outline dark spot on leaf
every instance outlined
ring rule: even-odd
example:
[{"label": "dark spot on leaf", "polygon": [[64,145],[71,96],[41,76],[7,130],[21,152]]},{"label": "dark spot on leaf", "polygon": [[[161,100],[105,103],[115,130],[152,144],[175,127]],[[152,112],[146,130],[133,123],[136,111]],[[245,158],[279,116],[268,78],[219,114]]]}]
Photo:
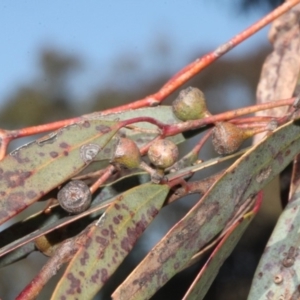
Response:
[{"label": "dark spot on leaf", "polygon": [[104,134],[105,133],[107,133],[111,131],[111,128],[108,126],[101,124],[103,125],[98,125],[96,126],[96,130],[99,131]]},{"label": "dark spot on leaf", "polygon": [[103,258],[104,256],[104,251],[102,250],[98,252],[97,255],[97,259],[99,260]]},{"label": "dark spot on leaf", "polygon": [[115,206],[115,207],[118,211],[120,209],[120,205],[116,203]]},{"label": "dark spot on leaf", "polygon": [[130,242],[129,244],[129,239],[126,237],[122,239],[121,244],[121,248],[127,252],[129,252],[131,249]]},{"label": "dark spot on leaf", "polygon": [[6,192],[4,191],[0,191],[0,196],[2,196],[2,197],[6,195]]},{"label": "dark spot on leaf", "polygon": [[117,226],[120,222],[120,219],[119,221],[118,217],[115,216],[113,219],[113,221]]},{"label": "dark spot on leaf", "polygon": [[275,158],[278,162],[280,165],[284,162],[284,160],[283,156],[281,152],[279,152]]},{"label": "dark spot on leaf", "polygon": [[291,224],[289,229],[288,232],[292,232],[294,230],[294,226],[295,225]]},{"label": "dark spot on leaf", "polygon": [[178,269],[180,264],[178,263],[180,262],[176,262],[174,265],[174,269],[177,270]]},{"label": "dark spot on leaf", "polygon": [[271,263],[266,263],[264,266],[264,270],[270,272],[272,270],[273,266],[273,264]]},{"label": "dark spot on leaf", "polygon": [[108,280],[109,276],[108,278],[108,273],[107,269],[103,268],[101,271],[101,279],[102,283],[104,283]]},{"label": "dark spot on leaf", "polygon": [[132,284],[134,285],[138,285],[140,287],[144,286],[148,282],[150,282],[155,275],[159,276],[160,278],[161,274],[161,271],[156,271],[152,272],[143,272],[138,280],[134,280]]},{"label": "dark spot on leaf", "polygon": [[153,206],[151,206],[147,211],[147,215],[151,217],[152,218],[153,218],[157,215],[159,211]]},{"label": "dark spot on leaf", "polygon": [[122,202],[121,207],[122,209],[127,210],[128,210],[128,206],[123,203]]},{"label": "dark spot on leaf", "polygon": [[36,192],[33,190],[31,190],[27,192],[26,195],[27,198],[32,199],[36,198],[37,196]]},{"label": "dark spot on leaf", "polygon": [[86,265],[86,262],[89,258],[89,253],[85,251],[84,252],[83,257],[80,258],[80,261],[81,265],[84,265],[82,266]]},{"label": "dark spot on leaf", "polygon": [[8,211],[15,212],[22,210],[26,205],[24,199],[25,197],[24,192],[17,192],[13,193],[10,193],[7,199],[7,206],[6,208]]},{"label": "dark spot on leaf", "polygon": [[164,283],[168,281],[168,277],[167,274],[165,274],[162,276],[162,280]]},{"label": "dark spot on leaf", "polygon": [[136,227],[135,229],[137,236],[140,236],[146,228],[148,224],[145,220],[146,219],[143,219],[141,220],[136,223]]},{"label": "dark spot on leaf", "polygon": [[67,290],[67,294],[72,295],[74,295],[76,293],[81,293],[80,282],[80,280],[75,277],[72,273],[68,273],[67,276],[67,278],[70,282],[70,288],[71,289]]},{"label": "dark spot on leaf", "polygon": [[273,299],[274,297],[274,292],[271,290],[267,292],[269,293],[266,294],[266,299]]},{"label": "dark spot on leaf", "polygon": [[32,175],[32,172],[26,171],[19,170],[15,171],[6,171],[3,176],[4,180],[5,180],[8,187],[10,188],[14,188],[18,186],[23,186],[25,182],[25,178],[26,179]]},{"label": "dark spot on leaf", "polygon": [[[286,247],[286,246],[287,245],[283,244],[279,246],[281,247],[278,248],[278,253],[280,254],[285,251]],[[268,249],[269,251],[269,246]]]},{"label": "dark spot on leaf", "polygon": [[113,226],[111,225],[109,225],[110,233],[110,238],[112,239],[116,237],[116,234],[114,230],[113,231]]},{"label": "dark spot on leaf", "polygon": [[288,251],[288,253],[287,253],[285,258],[282,261],[282,265],[287,268],[291,267],[294,263],[295,262],[295,258],[298,254],[298,252],[295,247],[291,246]]},{"label": "dark spot on leaf", "polygon": [[118,196],[117,201],[122,201],[124,197],[122,194]]},{"label": "dark spot on leaf", "polygon": [[[191,235],[188,240],[185,246],[184,245],[184,249],[188,249],[186,250],[194,248],[197,242],[197,239],[195,235]],[[174,252],[173,256],[175,254]],[[203,243],[202,241],[201,243]],[[209,262],[209,259],[208,260]]]},{"label": "dark spot on leaf", "polygon": [[55,151],[51,151],[50,154],[51,157],[54,158],[58,157],[59,154]]},{"label": "dark spot on leaf", "polygon": [[11,156],[16,159],[18,163],[22,164],[23,163],[28,163],[30,161],[28,157],[22,158],[20,156],[20,152],[17,152],[13,155]]},{"label": "dark spot on leaf", "polygon": [[79,271],[79,275],[83,277],[85,276],[85,273],[83,271]]},{"label": "dark spot on leaf", "polygon": [[291,152],[292,151],[288,149],[285,153],[285,156],[289,156]]},{"label": "dark spot on leaf", "polygon": [[88,128],[90,127],[90,122],[86,120],[85,120],[82,125],[83,127]]},{"label": "dark spot on leaf", "polygon": [[101,246],[105,247],[108,243],[107,239],[105,239],[105,238],[100,236],[96,236],[96,242],[100,244]]},{"label": "dark spot on leaf", "polygon": [[95,274],[91,276],[91,280],[93,283],[97,283],[99,278],[99,275],[100,271],[98,270],[97,269]]},{"label": "dark spot on leaf", "polygon": [[66,142],[62,142],[59,144],[59,148],[60,147],[64,149],[68,148],[69,146]]},{"label": "dark spot on leaf", "polygon": [[65,150],[66,151],[63,151],[64,156],[68,156],[69,154],[69,152]]},{"label": "dark spot on leaf", "polygon": [[274,150],[274,147],[272,145],[268,145],[269,150],[274,158],[274,156],[275,156],[277,152],[275,148]]},{"label": "dark spot on leaf", "polygon": [[92,241],[92,238],[90,237],[88,237],[85,242],[84,248],[85,246],[86,250],[90,245]]},{"label": "dark spot on leaf", "polygon": [[109,234],[109,230],[108,229],[103,229],[101,232],[104,236],[108,236]]}]

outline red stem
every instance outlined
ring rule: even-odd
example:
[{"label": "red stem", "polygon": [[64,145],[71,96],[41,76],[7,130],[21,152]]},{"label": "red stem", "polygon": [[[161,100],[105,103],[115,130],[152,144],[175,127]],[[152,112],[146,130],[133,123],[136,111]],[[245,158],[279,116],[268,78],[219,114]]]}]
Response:
[{"label": "red stem", "polygon": [[137,101],[104,111],[102,114],[107,114],[149,106],[157,105],[163,101],[168,96],[177,89],[197,74],[202,70],[220,57],[245,40],[267,25],[274,20],[300,2],[300,0],[289,0],[280,6],[245,30],[240,33],[224,44],[220,46],[214,51],[202,57],[197,59],[193,62],[185,67],[171,78],[158,92],[143,99]]},{"label": "red stem", "polygon": [[[291,0],[286,2],[257,22],[252,25],[212,52],[202,57],[197,59],[193,62],[185,67],[171,78],[159,91],[142,99],[110,109],[102,111],[100,115],[107,115],[113,113],[144,107],[157,105],[178,88],[201,71],[203,69],[220,57],[268,24],[300,2],[300,0]],[[19,137],[23,137],[43,132],[57,130],[57,129],[82,120],[82,116],[37,126],[29,127],[17,130],[8,131],[7,133],[9,136],[10,140]],[[85,118],[89,117],[85,114]]]},{"label": "red stem", "polygon": [[99,187],[105,183],[112,174],[114,172],[115,168],[113,165],[108,165],[110,166],[106,167],[103,173],[99,178],[90,188],[91,193],[93,194]]},{"label": "red stem", "polygon": [[230,120],[230,122],[237,125],[237,124],[241,124],[258,123],[260,122],[265,123],[270,122],[272,120],[276,119],[275,117],[263,116],[254,116],[252,117],[245,117],[237,119],[234,119]]},{"label": "red stem", "polygon": [[240,116],[275,107],[292,105],[297,97],[293,97],[293,98],[275,101],[246,107],[231,111],[229,111],[208,117],[202,119],[184,122],[177,124],[173,125],[169,125],[164,128],[164,136],[172,136],[178,134],[187,130],[191,130],[206,126],[206,125],[228,120],[239,117]]},{"label": "red stem", "polygon": [[212,129],[208,130],[205,134],[194,147],[191,152],[195,153],[198,157],[200,151],[204,145],[211,135],[212,131]]}]

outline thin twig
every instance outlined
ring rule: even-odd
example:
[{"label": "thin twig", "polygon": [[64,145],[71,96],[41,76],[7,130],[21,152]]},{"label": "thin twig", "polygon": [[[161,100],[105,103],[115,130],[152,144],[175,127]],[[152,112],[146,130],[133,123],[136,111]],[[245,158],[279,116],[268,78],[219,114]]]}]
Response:
[{"label": "thin twig", "polygon": [[[291,0],[286,2],[257,22],[231,39],[227,42],[220,46],[215,50],[205,55],[201,58],[196,59],[195,61],[185,67],[171,78],[159,91],[154,94],[133,102],[100,112],[99,111],[99,116],[104,115],[145,107],[158,105],[160,103],[173,92],[202,70],[220,57],[245,40],[270,23],[284,13],[300,2],[300,0]],[[2,147],[5,148],[0,150],[0,159],[4,156],[2,152],[6,152],[6,145],[13,139],[32,135],[44,132],[56,130],[60,128],[83,120],[94,114],[94,113],[78,117],[72,118],[46,124],[9,131],[2,130]]]}]

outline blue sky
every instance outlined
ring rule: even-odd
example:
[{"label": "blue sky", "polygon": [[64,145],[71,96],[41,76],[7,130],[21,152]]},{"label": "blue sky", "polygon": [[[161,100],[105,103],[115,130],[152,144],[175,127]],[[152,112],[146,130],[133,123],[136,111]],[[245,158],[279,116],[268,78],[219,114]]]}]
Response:
[{"label": "blue sky", "polygon": [[[78,95],[84,95],[92,86],[99,85],[111,68],[116,58],[130,52],[139,57],[146,64],[154,63],[149,55],[149,49],[154,41],[159,37],[170,41],[172,46],[172,73],[183,67],[191,53],[195,53],[195,49],[206,51],[213,49],[253,23],[262,16],[262,12],[254,11],[243,14],[234,9],[232,5],[228,6],[229,1],[178,0],[150,1],[125,0],[121,1],[77,1],[63,0],[41,1],[12,0],[1,2],[0,7],[1,40],[0,73],[0,104],[18,85],[33,81],[37,76],[37,55],[41,49],[47,46],[51,46],[84,58],[85,68],[73,86]],[[264,30],[233,51],[230,55],[240,55],[246,51],[250,51],[267,42],[266,37],[268,31]]]}]

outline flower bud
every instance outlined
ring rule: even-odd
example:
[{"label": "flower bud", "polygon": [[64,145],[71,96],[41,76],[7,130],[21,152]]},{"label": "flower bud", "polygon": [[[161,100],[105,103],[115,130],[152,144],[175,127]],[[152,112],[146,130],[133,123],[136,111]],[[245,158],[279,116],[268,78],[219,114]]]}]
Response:
[{"label": "flower bud", "polygon": [[200,119],[204,117],[209,116],[210,114],[207,109],[206,104],[205,97],[202,91],[197,88],[192,87],[188,87],[180,92],[177,98],[173,101],[172,106],[173,112],[177,118],[183,121]]},{"label": "flower bud", "polygon": [[141,156],[140,151],[138,147],[134,141],[128,138],[120,138],[116,146],[112,160],[113,163],[117,163],[125,167],[130,169],[133,168],[137,168],[140,166],[141,160]]},{"label": "flower bud", "polygon": [[221,122],[216,124],[212,131],[212,143],[215,150],[218,154],[223,155],[227,155],[235,152],[239,149],[241,145],[245,140],[253,135],[253,131],[249,130],[242,129],[231,123],[227,122]]},{"label": "flower bud", "polygon": [[153,142],[149,148],[148,153],[148,157],[152,164],[156,166],[156,167],[160,169],[164,169],[169,167],[171,166],[177,161],[179,154],[177,145],[175,144],[171,141],[167,139],[161,139]]}]

